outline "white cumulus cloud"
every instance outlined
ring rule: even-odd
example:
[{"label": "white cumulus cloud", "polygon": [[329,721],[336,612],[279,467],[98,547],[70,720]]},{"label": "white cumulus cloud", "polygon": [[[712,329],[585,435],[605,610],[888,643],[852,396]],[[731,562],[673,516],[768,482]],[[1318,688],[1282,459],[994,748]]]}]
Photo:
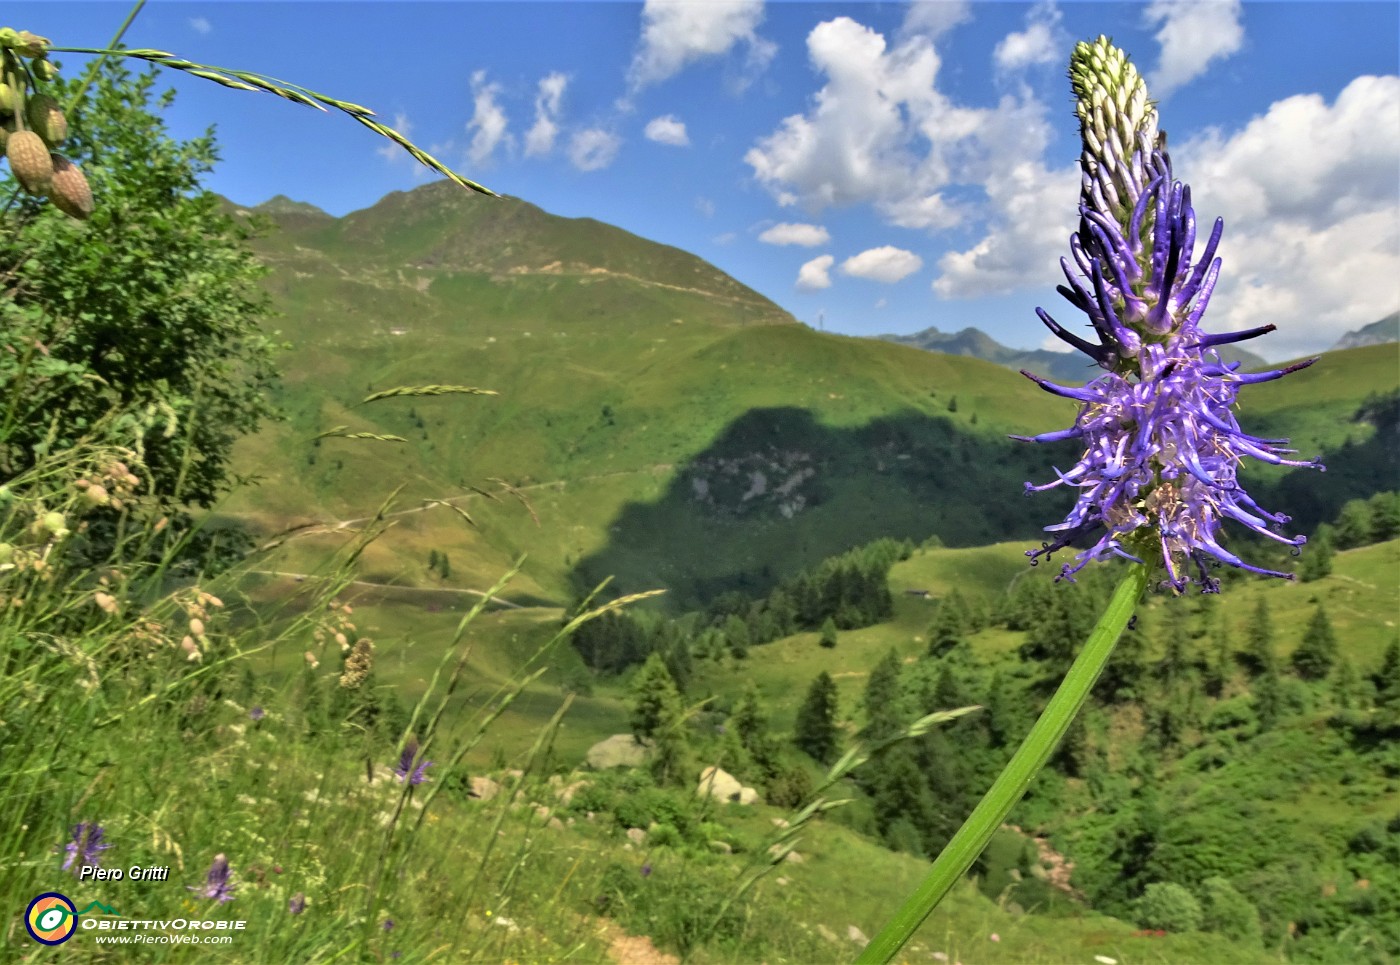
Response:
[{"label": "white cumulus cloud", "polygon": [[814,247],[830,242],[829,232],[823,226],[801,223],[780,223],[770,227],[757,236],[761,242],[776,245],[795,245],[807,247]]},{"label": "white cumulus cloud", "polygon": [[1221,278],[1203,323],[1208,330],[1237,330],[1273,322],[1280,331],[1245,347],[1277,357],[1295,356],[1327,348],[1345,332],[1378,319],[1400,307],[1400,162],[1400,76],[1358,76],[1330,104],[1317,94],[1296,95],[1276,102],[1235,133],[1209,130],[1172,150],[1176,176],[1191,184],[1201,237],[1219,215],[1226,223],[1219,253],[1223,260]]},{"label": "white cumulus cloud", "polygon": [[572,164],[580,171],[592,171],[607,167],[615,158],[621,144],[620,139],[613,134],[600,128],[589,128],[575,133],[571,140],[568,153]]},{"label": "white cumulus cloud", "polygon": [[525,136],[524,147],[526,156],[546,155],[552,151],[559,130],[558,121],[560,115],[562,98],[569,81],[567,75],[559,72],[552,72],[539,80],[535,102],[535,122]]},{"label": "white cumulus cloud", "polygon": [[907,6],[900,32],[902,36],[921,34],[932,40],[936,40],[954,27],[971,19],[970,4],[965,0],[918,0]]},{"label": "white cumulus cloud", "polygon": [[1062,16],[1052,0],[1045,0],[1031,8],[1027,15],[1027,26],[1025,30],[1008,34],[995,46],[994,62],[998,70],[1005,72],[1020,70],[1036,65],[1056,63],[1067,59],[1069,47],[1067,36],[1059,26]]},{"label": "white cumulus cloud", "polygon": [[212,29],[212,23],[206,18],[201,16],[188,19],[188,25],[196,32],[202,35],[207,35],[211,33]]},{"label": "white cumulus cloud", "polygon": [[970,248],[946,252],[938,261],[939,276],[932,282],[932,290],[943,298],[970,298],[1032,288],[1051,289],[1062,279],[1057,260],[1068,253],[1068,237],[1078,224],[1073,202],[1079,192],[1080,176],[1077,164],[1051,171],[1040,160],[1030,160],[988,178],[985,187],[991,212],[985,233]]},{"label": "white cumulus cloud", "polygon": [[886,283],[895,283],[918,271],[922,266],[922,258],[909,251],[887,245],[864,251],[845,260],[840,267],[843,274]]},{"label": "white cumulus cloud", "polygon": [[890,224],[933,231],[960,225],[972,214],[967,202],[957,203],[948,188],[976,186],[1030,158],[1039,158],[1050,138],[1043,107],[1027,95],[1003,97],[994,108],[970,108],[957,105],[936,87],[940,58],[926,34],[914,33],[891,48],[883,35],[844,16],[816,25],[807,38],[810,61],[826,78],[808,113],[789,116],[770,134],[762,138],[744,155],[757,180],[783,205],[801,205],[811,210],[840,205],[869,204]]},{"label": "white cumulus cloud", "polygon": [[[417,163],[402,147],[395,143],[384,139],[382,144],[375,149],[375,153],[391,164],[405,161],[416,165]],[[411,138],[413,125],[408,116],[402,112],[396,112],[391,127],[406,138]]]},{"label": "white cumulus cloud", "polygon": [[659,143],[674,146],[686,146],[690,143],[685,124],[673,115],[668,114],[654,118],[645,127],[644,134],[647,139]]},{"label": "white cumulus cloud", "polygon": [[1149,89],[1155,97],[1162,98],[1204,73],[1213,62],[1237,52],[1243,44],[1242,7],[1240,0],[1152,0],[1144,14],[1147,23],[1161,26],[1155,36],[1161,48],[1158,66],[1148,74]]},{"label": "white cumulus cloud", "polygon": [[809,291],[829,288],[831,284],[829,272],[834,260],[832,255],[827,254],[819,256],[805,263],[800,267],[796,285],[797,289]]},{"label": "white cumulus cloud", "polygon": [[629,87],[634,91],[670,78],[695,61],[725,54],[741,43],[748,47],[746,68],[749,72],[763,70],[776,51],[775,45],[759,36],[756,30],[763,17],[763,0],[647,0],[642,11],[642,31],[639,46],[628,72]]},{"label": "white cumulus cloud", "polygon": [[485,70],[477,70],[472,74],[471,83],[475,113],[467,125],[467,130],[472,136],[467,153],[473,163],[481,164],[489,160],[499,145],[509,142],[507,132],[508,118],[496,99],[502,90],[498,83],[487,82]]}]

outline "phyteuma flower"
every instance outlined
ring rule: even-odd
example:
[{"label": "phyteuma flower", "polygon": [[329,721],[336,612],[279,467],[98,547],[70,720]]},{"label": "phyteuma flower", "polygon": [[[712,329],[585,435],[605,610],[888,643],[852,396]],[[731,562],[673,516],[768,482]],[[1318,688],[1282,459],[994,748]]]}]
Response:
[{"label": "phyteuma flower", "polygon": [[230,881],[230,871],[229,864],[225,855],[221,853],[216,855],[208,872],[205,885],[195,886],[186,886],[188,890],[194,891],[202,897],[213,899],[223,902],[233,900],[234,885]]},{"label": "phyteuma flower", "polygon": [[407,780],[410,785],[419,785],[425,780],[427,767],[433,766],[433,762],[425,759],[415,761],[418,755],[419,746],[416,740],[411,740],[404,746],[399,762],[394,771],[400,782]]},{"label": "phyteuma flower", "polygon": [[1107,373],[1081,388],[1066,388],[1024,373],[1050,392],[1082,403],[1072,428],[1023,439],[1045,442],[1077,438],[1085,447],[1078,464],[1045,486],[1026,484],[1028,493],[1067,484],[1080,490],[1077,502],[1064,523],[1045,528],[1056,537],[1028,554],[1033,562],[1096,532],[1099,540],[1063,567],[1059,578],[1070,579],[1091,561],[1115,554],[1137,562],[1160,553],[1169,586],[1179,592],[1194,581],[1206,592],[1218,591],[1219,582],[1207,573],[1212,561],[1289,580],[1292,575],[1251,566],[1220,545],[1221,522],[1228,517],[1260,534],[1297,548],[1307,541],[1272,531],[1290,518],[1263,510],[1238,486],[1236,468],[1246,455],[1276,465],[1323,468],[1317,460],[1287,460],[1286,440],[1245,435],[1231,412],[1241,385],[1275,379],[1311,364],[1315,359],[1265,373],[1242,375],[1220,359],[1214,347],[1263,335],[1276,327],[1271,324],[1236,333],[1205,335],[1198,329],[1222,266],[1215,254],[1224,225],[1218,218],[1199,259],[1195,258],[1196,225],[1189,187],[1173,179],[1165,138],[1142,79],[1123,52],[1102,37],[1076,45],[1069,68],[1083,144],[1079,228],[1069,241],[1073,258],[1060,261],[1068,282],[1058,290],[1090,319],[1098,344],[1069,333],[1041,308],[1036,313],[1054,334],[1091,357]]},{"label": "phyteuma flower", "polygon": [[101,853],[113,846],[104,841],[104,830],[101,826],[87,822],[81,822],[72,828],[73,840],[65,846],[66,857],[61,870],[73,870],[75,874],[80,874],[83,867],[99,867]]}]

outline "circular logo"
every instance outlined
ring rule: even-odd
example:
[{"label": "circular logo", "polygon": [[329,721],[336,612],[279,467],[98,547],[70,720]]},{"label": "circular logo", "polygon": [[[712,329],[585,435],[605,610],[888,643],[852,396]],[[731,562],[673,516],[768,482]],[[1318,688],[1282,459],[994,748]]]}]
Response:
[{"label": "circular logo", "polygon": [[70,938],[76,930],[78,917],[76,909],[71,900],[61,893],[49,892],[38,896],[30,902],[25,915],[25,925],[29,935],[36,941],[49,946],[61,944]]}]

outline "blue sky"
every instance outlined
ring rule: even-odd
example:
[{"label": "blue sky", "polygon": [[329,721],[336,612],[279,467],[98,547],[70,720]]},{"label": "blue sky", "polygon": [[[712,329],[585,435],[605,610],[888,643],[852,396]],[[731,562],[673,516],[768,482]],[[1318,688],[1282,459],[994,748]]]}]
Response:
[{"label": "blue sky", "polygon": [[[368,106],[467,176],[561,215],[593,217],[698,254],[815,326],[857,335],[977,326],[1008,345],[1052,347],[1032,310],[1042,304],[1066,324],[1081,322],[1053,290],[1076,218],[1078,141],[1064,69],[1074,41],[1107,33],[1135,59],[1157,100],[1179,178],[1192,185],[1199,221],[1226,218],[1223,275],[1205,322],[1217,331],[1274,322],[1281,331],[1248,347],[1277,360],[1327,348],[1342,334],[1400,308],[1400,8],[1395,2],[992,3],[624,2],[251,3],[158,1],[147,4],[126,36],[128,46],[160,48],[199,62],[258,71]],[[346,117],[321,114],[263,95],[232,91],[170,72],[179,97],[169,119],[179,137],[216,125],[224,159],[207,186],[245,205],[282,193],[341,215],[426,182],[432,175]],[[6,22],[70,46],[103,46],[127,11],[124,3],[7,3]],[[84,58],[60,54],[70,75]]]}]

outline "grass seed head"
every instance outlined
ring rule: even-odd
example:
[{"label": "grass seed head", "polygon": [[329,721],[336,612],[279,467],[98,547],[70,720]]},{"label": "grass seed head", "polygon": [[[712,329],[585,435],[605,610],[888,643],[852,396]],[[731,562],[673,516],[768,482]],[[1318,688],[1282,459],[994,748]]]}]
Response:
[{"label": "grass seed head", "polygon": [[52,148],[67,138],[68,126],[66,118],[58,103],[50,94],[37,94],[29,98],[25,110],[28,126],[36,133]]},{"label": "grass seed head", "polygon": [[27,193],[36,196],[44,196],[51,186],[54,173],[53,161],[43,139],[35,132],[22,130],[11,134],[6,145],[6,155],[16,178]]},{"label": "grass seed head", "polygon": [[49,195],[53,204],[67,215],[78,220],[88,220],[94,209],[93,196],[87,180],[81,169],[61,155],[53,154],[51,160],[53,170]]}]

